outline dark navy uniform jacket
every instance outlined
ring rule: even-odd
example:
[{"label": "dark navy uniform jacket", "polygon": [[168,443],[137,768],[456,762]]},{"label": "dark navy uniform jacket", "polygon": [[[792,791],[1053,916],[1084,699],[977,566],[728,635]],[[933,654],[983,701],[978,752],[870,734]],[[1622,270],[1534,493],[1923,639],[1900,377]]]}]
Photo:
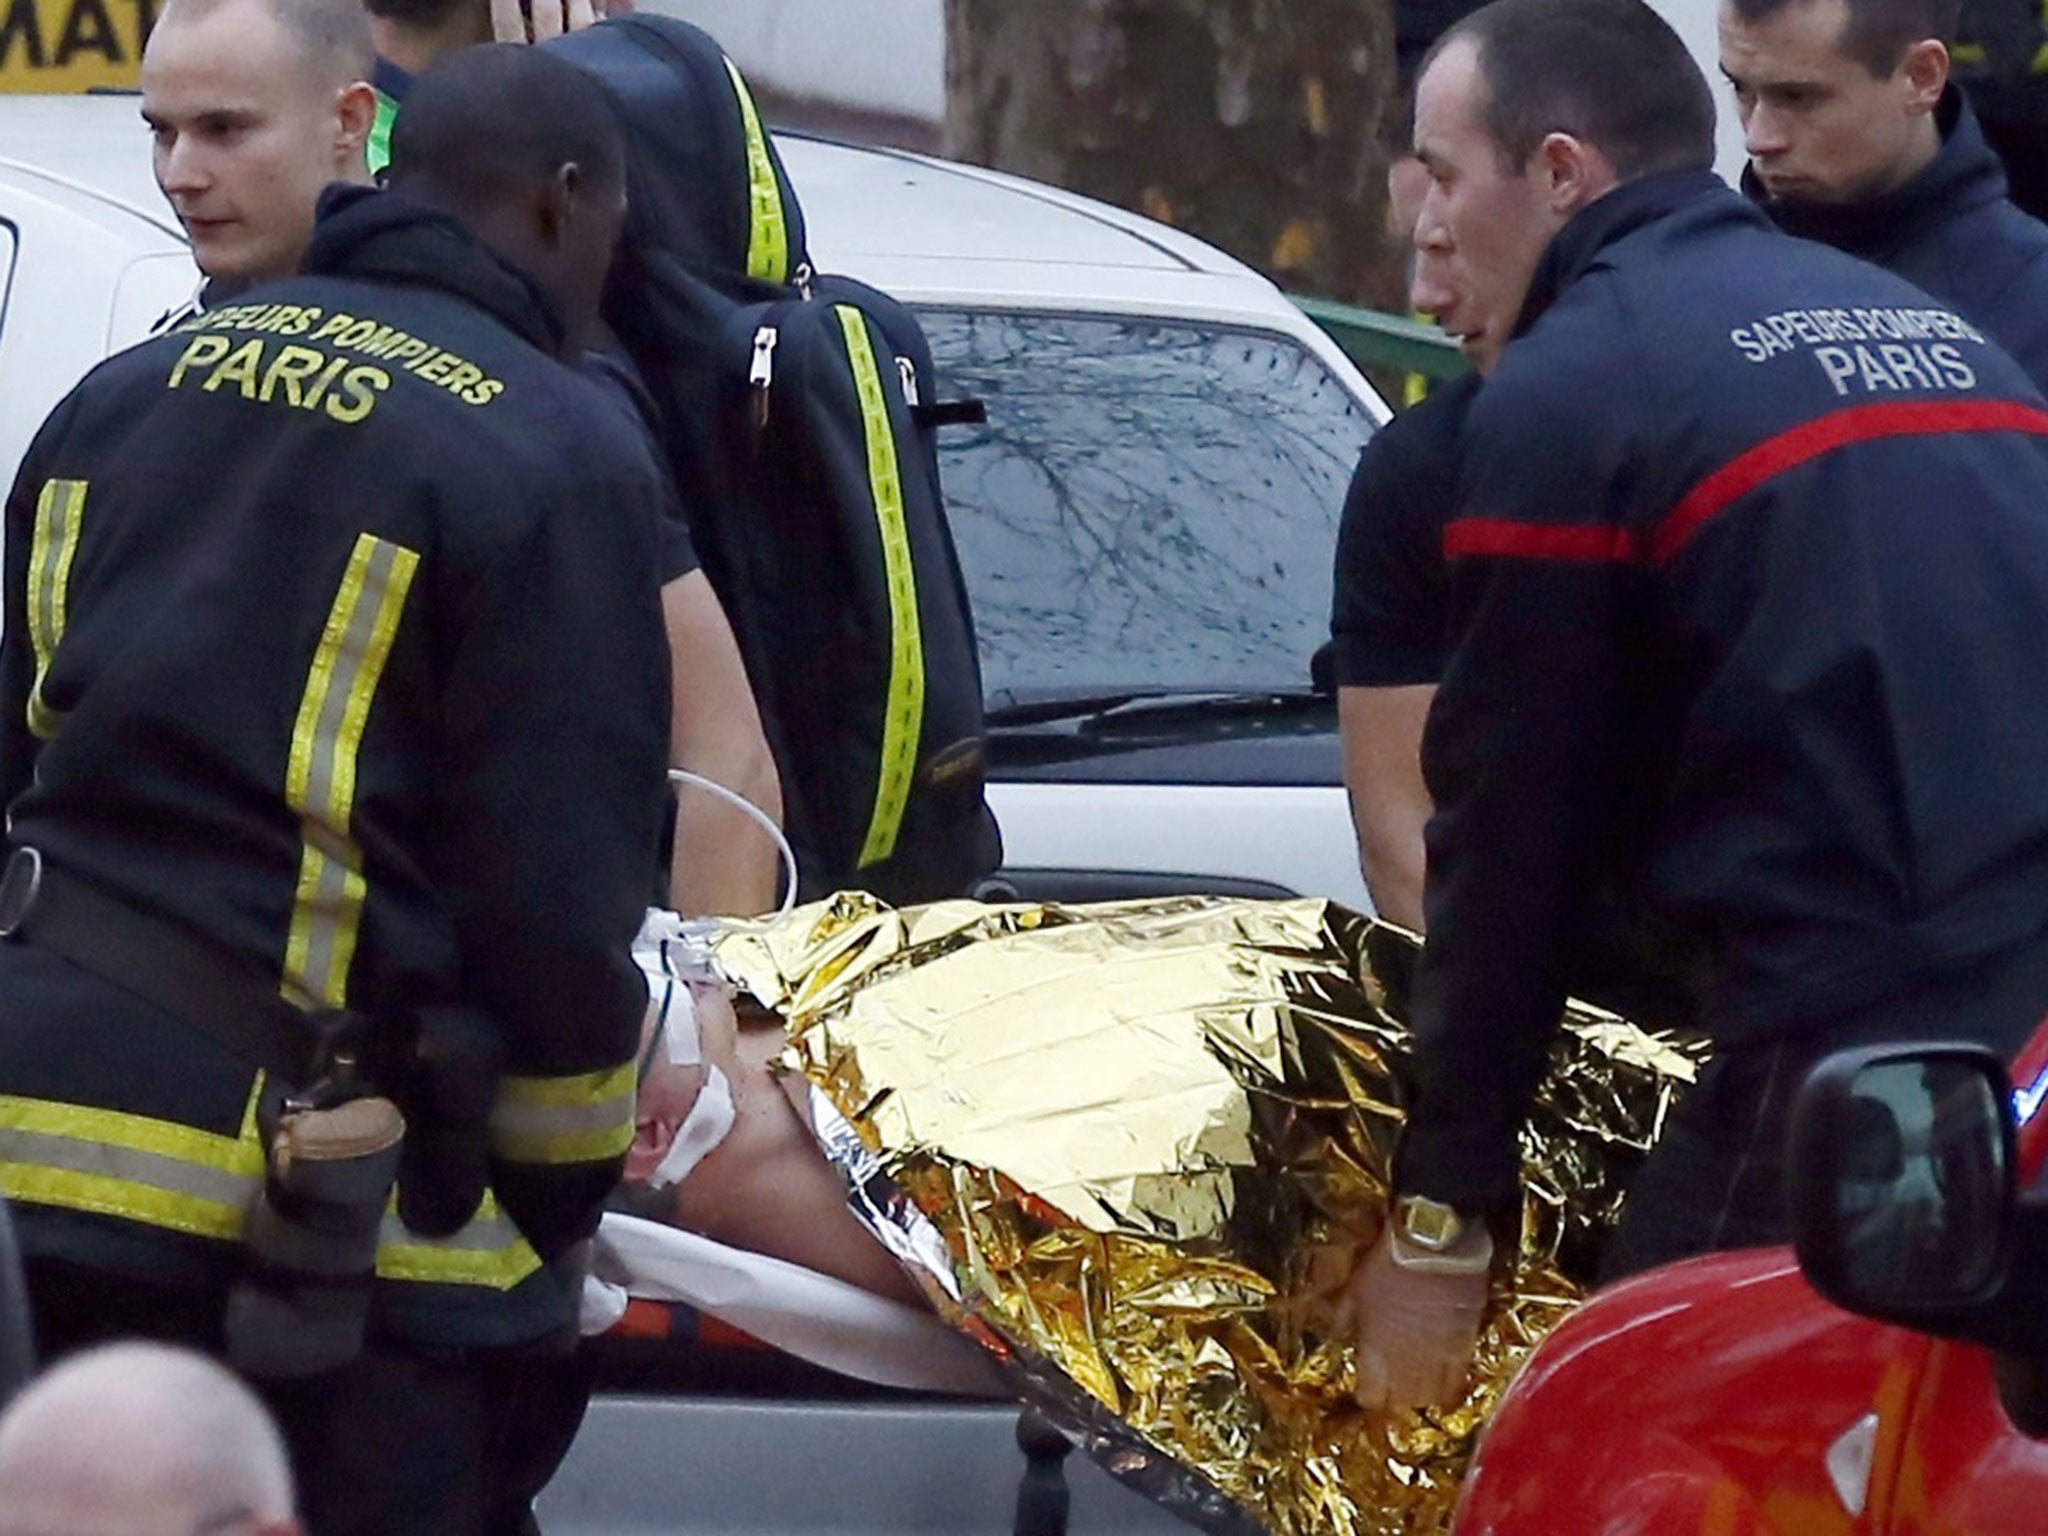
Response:
[{"label": "dark navy uniform jacket", "polygon": [[[1642,871],[1654,908],[1702,948],[1710,975],[1703,1015],[1724,1043],[1829,1026],[1930,976],[2035,941],[2048,918],[2048,409],[2018,367],[1966,320],[1893,276],[1811,243],[1786,240],[1738,194],[1704,173],[1647,177],[1592,203],[1555,238],[1536,274],[1518,336],[1469,410],[1455,512],[1445,531],[1455,642],[1424,744],[1424,769],[1439,811],[1429,828],[1428,942],[1418,983],[1420,1096],[1402,1152],[1401,1187],[1472,1207],[1514,1194],[1514,1137],[1561,1009],[1565,960],[1595,878],[1613,867]],[[1931,1021],[1931,1028],[1968,1035],[1968,1019]]]},{"label": "dark navy uniform jacket", "polygon": [[[574,1317],[574,1268],[553,1263],[592,1229],[632,1132],[633,1059],[647,994],[629,955],[664,806],[669,679],[657,584],[666,490],[643,436],[599,387],[555,359],[561,327],[532,285],[453,224],[390,193],[361,193],[319,222],[306,275],[254,290],[102,365],[60,405],[29,451],[7,507],[5,644],[0,646],[0,795],[10,808],[10,837],[137,910],[184,925],[304,1006],[348,1007],[387,1022],[426,1006],[471,1006],[495,1021],[504,1077],[492,1126],[493,1190],[456,1238],[433,1243],[387,1221],[381,1312],[393,1329],[449,1343],[504,1343],[554,1332]],[[31,1251],[195,1285],[228,1272],[263,1154],[255,1139],[252,1071],[206,1034],[30,945],[0,944],[0,1179]]]},{"label": "dark navy uniform jacket", "polygon": [[1886,268],[1960,311],[2021,363],[2037,386],[2048,390],[2048,227],[2010,202],[2006,174],[1959,89],[1951,85],[1936,113],[1943,141],[1935,159],[1908,183],[1886,194],[1857,203],[1834,205],[1770,201],[1750,170],[1744,172],[1744,189],[1785,232],[1824,243]]}]

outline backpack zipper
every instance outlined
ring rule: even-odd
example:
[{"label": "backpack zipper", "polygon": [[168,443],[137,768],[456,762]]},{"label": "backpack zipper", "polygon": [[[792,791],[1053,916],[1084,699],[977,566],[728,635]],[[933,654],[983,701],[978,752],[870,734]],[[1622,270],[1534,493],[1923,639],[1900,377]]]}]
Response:
[{"label": "backpack zipper", "polygon": [[751,391],[754,424],[757,434],[765,432],[769,421],[771,392],[774,374],[774,353],[779,340],[779,330],[773,325],[763,325],[755,332],[748,379]]},{"label": "backpack zipper", "polygon": [[896,360],[906,402],[910,407],[915,408],[921,403],[915,365],[910,358],[898,356]]}]

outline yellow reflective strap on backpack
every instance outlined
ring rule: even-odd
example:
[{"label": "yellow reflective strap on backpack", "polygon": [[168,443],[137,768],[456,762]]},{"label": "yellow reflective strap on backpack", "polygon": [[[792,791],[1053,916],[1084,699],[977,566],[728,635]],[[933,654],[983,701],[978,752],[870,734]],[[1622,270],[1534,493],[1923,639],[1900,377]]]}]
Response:
[{"label": "yellow reflective strap on backpack", "polygon": [[765,131],[747,85],[730,57],[723,59],[742,116],[748,164],[750,199],[750,222],[747,274],[755,279],[779,284],[790,281],[788,222]]},{"label": "yellow reflective strap on backpack", "polygon": [[489,1127],[492,1152],[505,1159],[526,1164],[553,1166],[604,1161],[622,1155],[633,1142],[637,1062],[630,1061],[617,1068],[565,1077],[503,1077]]},{"label": "yellow reflective strap on backpack", "polygon": [[419,556],[415,552],[365,533],[357,539],[314,655],[292,737],[285,798],[301,819],[303,845],[281,988],[286,997],[302,1006],[345,1007],[348,978],[367,889],[361,870],[363,853],[350,834],[358,756],[372,701],[390,653]]},{"label": "yellow reflective strap on backpack", "polygon": [[883,554],[891,621],[891,665],[876,800],[858,864],[862,868],[885,860],[894,852],[913,783],[921,737],[926,681],[916,578],[904,508],[902,481],[882,378],[863,314],[851,305],[834,306],[844,334],[862,411],[868,473]]},{"label": "yellow reflective strap on backpack", "polygon": [[66,626],[70,571],[77,549],[89,482],[53,479],[45,483],[39,497],[31,547],[27,586],[28,625],[36,669],[26,708],[26,724],[33,735],[46,741],[55,735],[63,717],[47,705],[43,697],[44,681]]}]

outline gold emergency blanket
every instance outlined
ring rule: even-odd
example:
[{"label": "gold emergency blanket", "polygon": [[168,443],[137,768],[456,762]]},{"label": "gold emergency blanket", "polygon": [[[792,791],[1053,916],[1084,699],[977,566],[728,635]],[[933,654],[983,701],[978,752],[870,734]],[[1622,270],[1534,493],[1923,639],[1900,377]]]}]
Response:
[{"label": "gold emergency blanket", "polygon": [[1616,1216],[1624,1182],[1699,1060],[1698,1050],[1574,1005],[1524,1143],[1526,1200],[1520,1253],[1500,1267],[1471,1394],[1453,1410],[1370,1414],[1354,1405],[1351,1349],[1317,1331],[1316,1297],[1347,1275],[1383,1222],[1389,1158],[1406,1102],[1404,1003],[1418,941],[1326,902],[1181,899],[1068,907],[953,902],[897,912],[844,895],[771,922],[731,925],[717,946],[721,967],[789,1026],[786,1059],[845,1120],[820,1129],[872,1229],[917,1271],[935,1305],[1014,1366],[1019,1388],[1124,1479],[1206,1529],[1297,1536],[1445,1530],[1476,1434],[1522,1358],[1579,1298],[1589,1249]]}]

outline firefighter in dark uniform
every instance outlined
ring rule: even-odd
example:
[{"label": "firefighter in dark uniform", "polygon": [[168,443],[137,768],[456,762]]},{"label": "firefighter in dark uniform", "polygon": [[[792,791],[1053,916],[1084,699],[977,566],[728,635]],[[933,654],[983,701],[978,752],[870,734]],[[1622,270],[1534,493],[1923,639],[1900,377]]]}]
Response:
[{"label": "firefighter in dark uniform", "polygon": [[629,957],[663,811],[669,675],[657,590],[664,483],[642,439],[601,391],[558,360],[593,313],[624,206],[622,144],[598,87],[537,49],[486,48],[424,77],[400,131],[393,191],[331,190],[302,276],[263,287],[104,364],[60,405],[32,447],[7,507],[0,762],[11,848],[0,921],[0,1181],[20,1228],[45,1350],[136,1331],[222,1348],[255,1377],[285,1427],[316,1533],[517,1531],[581,1414],[571,1371],[581,1254],[633,1135],[633,1058],[647,993]]},{"label": "firefighter in dark uniform", "polygon": [[1456,1392],[1486,1292],[1487,1216],[1519,1201],[1517,1135],[1560,1017],[1568,958],[1601,874],[1618,863],[1638,871],[1653,912],[1698,948],[1695,997],[1718,1050],[1635,1179],[1608,1262],[1622,1272],[1706,1251],[1786,1239],[1782,1147],[1792,1095],[1811,1062],[1842,1045],[1934,1034],[2015,1050],[2048,1006],[2048,678],[2037,658],[2048,605],[2048,411],[2021,369],[1969,320],[1890,274],[1809,242],[1790,240],[1712,174],[1712,96],[1674,33],[1637,0],[1497,0],[1451,33],[1422,75],[1416,143],[1434,178],[1417,237],[1445,239],[1479,295],[1465,321],[1512,337],[1466,419],[1454,512],[1444,532],[1454,639],[1423,747],[1436,812],[1428,830],[1427,942],[1416,983],[1416,1093],[1394,1168],[1394,1217],[1344,1294],[1368,1401],[1422,1403]]},{"label": "firefighter in dark uniform", "polygon": [[1977,112],[1986,139],[2004,163],[2014,203],[2034,218],[2048,220],[2048,7],[2039,0],[1962,0],[1959,43],[1956,52],[1957,72]]},{"label": "firefighter in dark uniform", "polygon": [[2008,177],[1962,90],[1950,79],[1955,0],[1724,0],[1720,18],[1721,71],[1731,81],[1750,159],[1740,184],[1780,228],[1882,266],[1961,312],[2018,361],[2039,387],[2048,388],[2048,228],[2008,198]]}]

